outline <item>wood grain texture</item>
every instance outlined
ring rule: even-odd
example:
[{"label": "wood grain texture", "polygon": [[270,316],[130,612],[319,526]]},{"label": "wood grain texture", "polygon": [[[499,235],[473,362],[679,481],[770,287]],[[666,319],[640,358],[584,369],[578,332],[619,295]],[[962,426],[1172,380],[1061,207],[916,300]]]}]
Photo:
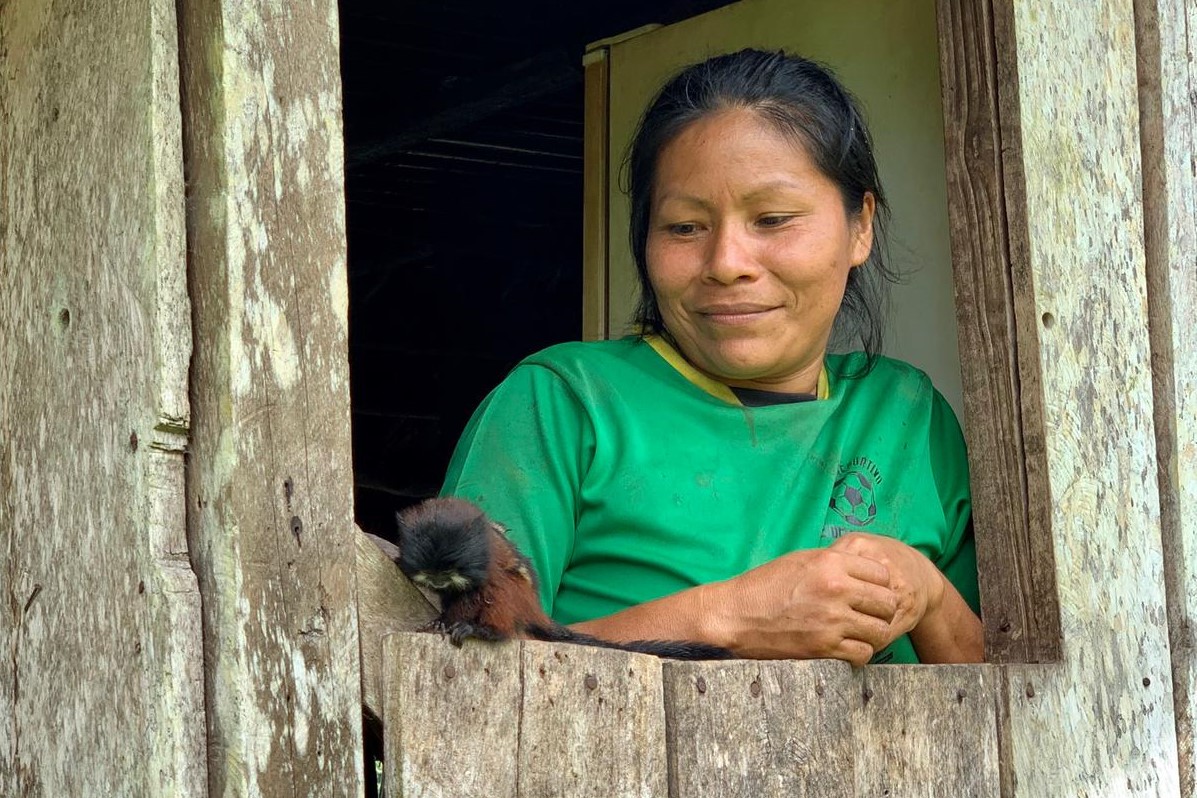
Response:
[{"label": "wood grain texture", "polygon": [[664,670],[668,744],[670,795],[674,798],[715,796],[755,798],[759,796],[849,796],[855,794],[852,707],[856,684],[848,663],[832,661],[789,662],[775,661],[739,661],[735,662],[667,663]]},{"label": "wood grain texture", "polygon": [[1017,69],[1008,32],[1009,9],[1000,4],[996,14],[991,0],[941,0],[937,3],[952,250],[968,444],[987,658],[990,662],[1046,662],[1060,658],[1060,629],[1042,422],[1042,399],[1031,275],[1026,266],[1025,201],[1021,195],[1021,144],[1017,91]]},{"label": "wood grain texture", "polygon": [[1135,25],[1144,188],[1143,201],[1146,265],[1159,486],[1181,793],[1187,798],[1197,794],[1197,763],[1194,752],[1194,720],[1197,716],[1197,655],[1194,628],[1197,623],[1197,351],[1197,201],[1197,37],[1197,5],[1181,0],[1136,0]]},{"label": "wood grain texture", "polygon": [[188,536],[203,599],[210,795],[359,795],[363,789],[360,654],[357,624],[347,351],[347,294],[337,7],[332,0],[248,3],[199,0],[180,4],[180,39],[188,197],[189,292],[194,306],[195,350],[191,373],[193,433],[188,480]]},{"label": "wood grain texture", "polygon": [[1029,254],[1039,332],[1045,434],[1064,648],[1061,666],[1012,666],[1008,672],[1012,779],[1015,795],[1176,795],[1179,791],[1161,536],[1147,307],[1134,17],[1130,0],[1081,3],[1048,0],[1013,5]]},{"label": "wood grain texture", "polygon": [[585,75],[584,124],[583,280],[582,336],[584,340],[600,340],[608,337],[608,183],[609,136],[608,131],[609,71],[606,47],[588,52],[584,60]]},{"label": "wood grain texture", "polygon": [[384,672],[383,640],[394,632],[414,631],[436,617],[437,611],[414,585],[401,573],[383,546],[389,546],[397,556],[398,549],[386,541],[363,532],[358,528],[355,535],[357,593],[361,658],[362,698],[364,707],[377,718],[384,719],[383,708]]},{"label": "wood grain texture", "polygon": [[998,689],[1001,683],[995,668],[984,666],[894,666],[863,669],[857,673],[858,685],[853,715],[856,757],[856,794],[860,796],[933,796],[937,798],[982,798],[999,796]]},{"label": "wood grain texture", "polygon": [[497,644],[468,641],[458,650],[440,635],[401,633],[388,636],[384,642],[385,693],[382,710],[386,719],[384,789],[390,798],[512,798],[516,797],[522,682],[520,642]]},{"label": "wood grain texture", "polygon": [[525,641],[523,645],[518,790],[520,796],[558,796],[606,798],[614,796],[650,798],[666,795],[666,750],[661,667],[658,658],[598,648]]},{"label": "wood grain texture", "polygon": [[13,0],[0,7],[0,559],[0,795],[204,795],[206,790],[199,594],[188,564],[183,512],[183,457],[188,431],[187,367],[191,341],[185,280],[183,194],[174,2],[142,0],[119,4]]}]

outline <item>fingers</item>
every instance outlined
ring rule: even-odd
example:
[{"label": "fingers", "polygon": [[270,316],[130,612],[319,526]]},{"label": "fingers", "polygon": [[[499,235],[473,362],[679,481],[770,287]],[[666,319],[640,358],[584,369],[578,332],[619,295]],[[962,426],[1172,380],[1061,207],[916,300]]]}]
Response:
[{"label": "fingers", "polygon": [[889,622],[898,608],[899,600],[890,583],[890,572],[887,566],[875,560],[845,552],[835,552],[828,550],[821,550],[818,561],[814,563],[814,569],[819,575],[816,579],[816,593],[824,598],[839,601],[858,612]]},{"label": "fingers", "polygon": [[899,604],[899,598],[896,592],[888,588],[871,583],[861,582],[857,588],[857,592],[848,599],[848,605],[855,611],[887,623],[891,622],[898,610]]},{"label": "fingers", "polygon": [[886,586],[890,585],[890,571],[886,564],[874,558],[871,558],[850,550],[836,552],[844,557],[844,569],[846,574],[856,579],[877,585]]},{"label": "fingers", "polygon": [[823,652],[822,656],[845,660],[855,665],[862,665],[868,663],[875,653],[891,643],[895,637],[892,627],[876,618],[861,615],[849,623],[827,631],[828,638],[817,643]]}]

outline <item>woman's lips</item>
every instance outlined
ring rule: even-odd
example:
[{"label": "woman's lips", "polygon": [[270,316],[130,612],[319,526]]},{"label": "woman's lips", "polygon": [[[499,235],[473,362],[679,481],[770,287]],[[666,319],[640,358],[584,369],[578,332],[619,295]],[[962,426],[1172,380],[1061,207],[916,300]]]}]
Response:
[{"label": "woman's lips", "polygon": [[754,304],[728,304],[702,307],[697,311],[700,315],[717,324],[732,325],[739,325],[748,324],[759,320],[778,308],[774,306],[765,306]]}]

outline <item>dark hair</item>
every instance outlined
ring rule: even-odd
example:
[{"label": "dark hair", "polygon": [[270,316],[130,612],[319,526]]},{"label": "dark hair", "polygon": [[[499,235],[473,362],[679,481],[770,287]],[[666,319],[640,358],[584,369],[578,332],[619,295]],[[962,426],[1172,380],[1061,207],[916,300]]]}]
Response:
[{"label": "dark hair", "polygon": [[836,341],[846,342],[856,333],[871,361],[881,350],[885,320],[886,283],[896,281],[898,276],[885,264],[885,231],[889,210],[879,180],[870,136],[856,101],[825,66],[804,58],[773,52],[746,49],[732,54],[717,56],[684,69],[667,82],[643,115],[624,164],[631,206],[630,242],[642,291],[634,319],[642,334],[665,332],[658,304],[647,274],[646,245],[657,166],[662,150],[691,124],[712,113],[733,108],[748,108],[802,145],[821,172],[839,187],[848,214],[860,212],[866,191],[875,198],[873,247],[866,264],[850,270],[836,325]]}]

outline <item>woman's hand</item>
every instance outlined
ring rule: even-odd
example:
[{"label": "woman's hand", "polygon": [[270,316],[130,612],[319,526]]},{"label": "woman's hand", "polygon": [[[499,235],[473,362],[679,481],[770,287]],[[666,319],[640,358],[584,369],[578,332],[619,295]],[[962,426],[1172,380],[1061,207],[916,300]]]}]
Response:
[{"label": "woman's hand", "polygon": [[[902,608],[902,594],[893,588],[894,576],[889,565],[876,557],[869,557],[845,547],[808,550],[787,554],[727,581],[707,586],[703,602],[711,638],[745,658],[838,658],[861,666],[902,632],[895,631],[893,622]],[[908,578],[901,576],[897,581],[904,585]]]},{"label": "woman's hand", "polygon": [[948,663],[981,662],[983,658],[983,630],[980,618],[974,613],[955,588],[930,560],[917,550],[898,540],[883,536],[855,533],[840,538],[829,548],[857,554],[886,565],[890,575],[889,587],[897,594],[898,606],[891,623],[894,638],[907,633],[922,663]]},{"label": "woman's hand", "polygon": [[897,609],[891,621],[894,639],[915,629],[927,613],[937,611],[942,602],[946,581],[932,562],[919,551],[899,540],[884,536],[852,532],[836,540],[829,549],[854,554],[875,561],[885,566],[889,573],[888,587],[897,595]]}]

